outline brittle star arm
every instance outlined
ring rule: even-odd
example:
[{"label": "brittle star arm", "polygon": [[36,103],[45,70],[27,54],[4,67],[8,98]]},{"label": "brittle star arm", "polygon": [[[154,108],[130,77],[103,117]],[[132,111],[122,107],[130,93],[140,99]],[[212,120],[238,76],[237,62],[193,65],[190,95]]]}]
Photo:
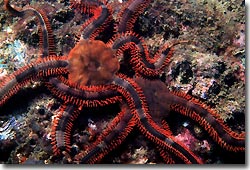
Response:
[{"label": "brittle star arm", "polygon": [[[168,150],[173,152],[187,163],[196,163],[200,161],[186,148],[173,139],[167,137],[168,134],[162,129],[158,130],[154,130],[155,127],[160,128],[151,121],[149,125],[147,121],[142,121],[142,126],[139,126],[139,130],[145,127],[143,133],[152,140],[157,143],[160,147],[164,146],[164,151],[167,147]],[[117,131],[112,131],[113,128],[107,128],[99,137],[97,142],[93,145],[94,147],[87,152],[87,155],[82,153],[77,156],[77,160],[81,162],[90,163],[94,163],[102,158],[108,151],[106,149],[110,147],[105,147],[101,141],[106,140],[105,146],[109,146],[110,143],[118,145],[122,140],[115,137],[113,139],[112,135],[115,135]],[[61,114],[57,115],[61,118],[54,120],[58,120],[54,124],[54,131],[53,144],[54,152],[59,153],[60,148],[70,148],[63,145],[69,142],[69,140],[66,136],[70,133],[72,127],[72,123],[76,118],[78,114],[75,114],[78,112],[73,112],[73,114],[62,112],[65,114]],[[133,126],[126,126],[127,124],[123,122],[121,127],[117,123],[117,128],[119,128],[121,133],[120,133],[121,137],[125,138],[130,131],[125,130],[125,129]],[[118,120],[122,120],[131,121],[128,119],[122,119],[119,115],[112,121],[115,122]],[[62,128],[61,124],[64,124],[65,127],[68,127],[67,132],[60,130]],[[62,138],[55,137],[57,136],[64,136],[65,142],[61,142]],[[135,119],[137,115],[135,111],[131,110]],[[111,89],[116,91],[118,87],[110,86]],[[107,127],[112,126],[112,127],[116,125],[116,123],[112,123]],[[117,83],[122,80],[117,78],[116,83]],[[119,91],[124,96],[124,92]],[[145,132],[149,130],[149,134]],[[56,142],[57,138],[60,141]],[[138,124],[138,117],[136,123]],[[148,119],[151,118],[147,115]],[[126,85],[123,82],[122,85]],[[154,138],[154,135],[158,137]],[[58,143],[60,145],[54,145]],[[192,159],[194,156],[195,160]],[[165,152],[160,152],[163,154]],[[61,127],[59,129],[57,127]],[[187,160],[186,155],[188,158]],[[131,120],[132,122],[135,122]],[[137,100],[139,103],[138,99]],[[153,128],[152,126],[153,123]],[[60,131],[60,135],[59,134]]]},{"label": "brittle star arm", "polygon": [[169,133],[168,133],[153,121],[153,120],[149,114],[149,112],[145,97],[142,90],[133,80],[120,74],[116,76],[112,84],[114,84],[113,89],[116,90],[121,93],[124,97],[132,113],[136,118],[137,123],[136,124],[141,132],[149,139],[160,146],[161,147],[169,151],[173,154],[181,159],[186,163],[188,164],[193,163],[202,163],[202,161],[191,151],[185,146],[175,140],[173,136],[169,136]]},{"label": "brittle star arm", "polygon": [[103,86],[84,87],[78,86],[74,84],[69,84],[68,80],[66,79],[62,76],[58,76],[57,78],[51,78],[46,85],[48,87],[52,94],[53,94],[64,101],[65,103],[69,103],[77,106],[81,110],[82,107],[93,107],[104,106],[110,104],[116,103],[121,101],[122,99],[121,95],[119,95],[119,93],[110,90]]},{"label": "brittle star arm", "polygon": [[116,31],[116,32],[120,33],[124,33],[128,31],[133,31],[133,28],[137,19],[141,13],[142,13],[151,1],[152,0],[129,0],[122,8],[118,14],[118,21],[116,27],[115,25]]},{"label": "brittle star arm", "polygon": [[55,155],[63,154],[61,153],[64,151],[65,151],[69,152],[71,148],[70,145],[70,137],[73,124],[73,122],[80,112],[79,111],[75,105],[69,105],[65,104],[61,107],[60,108],[59,113],[53,118],[52,119],[51,138],[51,142],[53,151]]},{"label": "brittle star arm", "polygon": [[112,11],[110,7],[102,2],[100,1],[92,1],[88,0],[84,1],[75,1],[71,0],[70,2],[71,4],[71,8],[73,8],[77,10],[75,11],[79,11],[82,13],[88,14],[93,16],[82,25],[81,36],[82,39],[89,40],[94,40],[99,33],[103,31],[110,23],[113,19],[112,15]]},{"label": "brittle star arm", "polygon": [[47,17],[45,13],[42,10],[36,9],[32,7],[27,7],[26,9],[18,10],[14,8],[10,5],[10,0],[4,0],[4,6],[12,15],[20,17],[30,16],[32,15],[36,16],[38,22],[37,22],[39,26],[39,41],[41,53],[41,57],[54,56],[56,55],[54,51],[55,48],[54,41],[52,33],[52,30]]},{"label": "brittle star arm", "polygon": [[127,136],[132,130],[136,123],[135,117],[130,113],[129,108],[126,107],[128,106],[123,105],[120,113],[110,122],[102,133],[98,137],[96,141],[92,144],[91,145],[87,151],[83,151],[74,157],[76,163],[88,163],[93,164],[98,162],[106,155],[121,144]]},{"label": "brittle star arm", "polygon": [[121,102],[122,100],[121,96],[116,92],[107,89],[106,86],[86,86],[82,87],[74,84],[69,85],[68,81],[64,77],[60,76],[57,78],[51,78],[47,84],[52,93],[60,98],[65,101],[66,106],[62,107],[59,113],[54,119],[52,129],[52,140],[53,150],[56,155],[62,153],[65,149],[68,153],[70,149],[70,134],[72,129],[73,121],[77,118],[79,114],[79,110],[81,110],[87,107],[99,107],[114,103]]},{"label": "brittle star arm", "polygon": [[172,92],[172,94],[166,95],[166,99],[163,99],[170,105],[170,109],[174,111],[176,111],[181,114],[189,117],[193,120],[199,123],[217,143],[222,147],[230,151],[238,152],[239,151],[244,151],[245,149],[245,132],[237,133],[231,130],[224,122],[220,117],[217,112],[209,107],[198,100],[187,94],[181,93],[183,92],[175,91],[177,92]]},{"label": "brittle star arm", "polygon": [[[75,161],[79,163],[94,163],[100,160],[110,151],[118,146],[126,137],[130,132],[135,125],[135,121],[131,114],[129,113],[127,108],[124,106],[121,111],[111,122],[104,131],[98,138],[95,143],[93,143],[88,151],[83,151],[75,157]],[[60,111],[53,120],[52,133],[52,139],[53,151],[56,155],[60,154],[64,151],[70,152],[70,136],[74,120],[77,118],[80,113],[77,106],[70,104],[71,105],[63,106]],[[75,89],[66,85],[62,83],[58,84],[58,79],[51,78],[49,83],[53,83],[60,93],[65,92],[69,92],[71,95],[85,97],[80,99],[90,103],[92,102],[86,99],[92,99],[96,99],[97,103],[91,105],[89,104],[84,107],[97,107],[101,103],[97,101],[97,98],[101,98],[105,97],[105,93],[99,89],[94,91],[89,95],[79,95],[85,93],[86,93],[86,89],[80,93],[78,89]],[[109,96],[110,91],[106,91],[106,96]],[[69,102],[72,103],[73,99]]]},{"label": "brittle star arm", "polygon": [[29,64],[21,68],[10,75],[5,76],[1,79],[0,88],[0,106],[2,106],[8,99],[14,95],[26,85],[30,82],[49,77],[54,76],[66,74],[68,73],[66,67],[68,64],[68,62],[65,57],[59,57],[61,58],[55,57],[47,57],[49,58],[39,60],[39,61]]},{"label": "brittle star arm", "polygon": [[183,43],[185,43],[188,41],[181,40],[177,40],[164,44],[159,50],[153,57],[150,57],[147,46],[144,43],[143,39],[139,37],[139,36],[132,32],[127,32],[120,34],[116,34],[108,43],[107,41],[107,46],[115,50],[116,50],[116,56],[118,56],[123,55],[126,50],[129,54],[129,60],[132,66],[134,71],[141,76],[146,77],[155,77],[159,76],[166,66],[167,65],[168,65],[173,54],[174,48],[175,45]]},{"label": "brittle star arm", "polygon": [[[103,157],[122,143],[122,142],[127,136],[134,127],[136,122],[133,116],[126,107],[122,107],[121,112],[110,122],[102,133],[98,137],[96,141],[89,146],[88,150],[84,150],[77,154],[74,158],[74,163],[88,163],[92,164],[100,161]],[[69,105],[61,107],[60,111],[53,120],[53,125],[51,134],[52,139],[53,151],[56,154],[61,154],[63,151],[70,152],[70,134],[72,129],[73,123],[80,113],[74,105]]]}]

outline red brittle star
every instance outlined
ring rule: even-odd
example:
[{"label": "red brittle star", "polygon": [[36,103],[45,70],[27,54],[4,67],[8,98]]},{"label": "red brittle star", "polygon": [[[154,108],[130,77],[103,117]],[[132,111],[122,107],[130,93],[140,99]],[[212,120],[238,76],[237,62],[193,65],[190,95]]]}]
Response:
[{"label": "red brittle star", "polygon": [[[193,163],[203,163],[202,159],[185,145],[174,137],[167,123],[164,119],[167,118],[166,112],[175,111],[192,119],[203,127],[216,143],[217,142],[223,148],[232,152],[241,152],[245,150],[245,132],[237,133],[231,130],[218,115],[215,111],[198,100],[189,95],[179,91],[171,92],[167,89],[164,83],[159,80],[159,76],[163,70],[168,64],[173,53],[175,45],[186,41],[175,41],[163,45],[155,55],[151,57],[148,50],[141,37],[133,32],[133,27],[138,17],[148,5],[152,1],[148,0],[132,0],[128,1],[118,14],[118,18],[115,24],[115,34],[106,42],[94,39],[114,20],[112,16],[112,9],[105,3],[98,1],[78,1],[70,0],[71,6],[82,13],[87,13],[93,15],[83,26],[80,39],[76,45],[71,51],[68,56],[56,56],[54,49],[55,47],[52,36],[52,30],[45,14],[41,11],[31,7],[21,10],[17,10],[9,4],[9,0],[5,0],[4,3],[7,10],[14,15],[22,17],[27,14],[32,14],[37,17],[40,28],[40,33],[41,57],[35,62],[27,65],[21,68],[9,76],[4,77],[3,81],[0,86],[0,105],[1,107],[26,84],[31,81],[38,80],[43,80],[50,91],[64,102],[59,112],[52,122],[52,137],[51,141],[54,154],[58,156],[71,152],[71,133],[74,122],[85,108],[101,108],[108,105],[115,104],[120,105],[120,111],[107,125],[101,134],[97,136],[91,144],[86,146],[72,158],[75,163],[97,163],[110,152],[118,147],[135,127],[149,140],[156,144],[158,150],[163,159],[167,163],[174,163],[180,161],[188,164]],[[119,71],[120,65],[118,59],[120,55],[128,56],[131,68],[135,73],[133,78],[123,74]],[[149,99],[162,105],[163,110],[158,111],[152,108]],[[146,88],[150,86],[155,88]]]}]

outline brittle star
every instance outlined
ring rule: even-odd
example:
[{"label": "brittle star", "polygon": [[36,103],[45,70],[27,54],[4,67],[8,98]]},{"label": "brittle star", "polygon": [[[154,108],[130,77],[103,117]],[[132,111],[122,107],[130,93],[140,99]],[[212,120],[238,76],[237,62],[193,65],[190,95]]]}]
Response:
[{"label": "brittle star", "polygon": [[[94,15],[82,26],[81,36],[75,47],[71,50],[68,56],[57,56],[54,50],[55,47],[52,36],[52,31],[47,17],[43,11],[31,7],[21,10],[17,10],[10,5],[9,0],[4,0],[5,7],[11,14],[22,17],[28,14],[34,14],[38,19],[40,33],[41,57],[35,62],[22,67],[12,74],[3,78],[0,87],[0,106],[3,107],[5,103],[28,83],[35,80],[43,80],[51,93],[65,102],[52,122],[52,137],[51,141],[54,154],[59,156],[66,153],[70,153],[71,149],[71,133],[74,122],[85,108],[94,107],[101,107],[113,104],[117,104],[121,107],[120,111],[91,145],[86,147],[76,155],[73,159],[75,163],[97,163],[111,151],[117,148],[134,128],[138,128],[143,135],[155,144],[161,156],[166,163],[174,163],[176,159],[188,164],[193,163],[203,163],[202,159],[186,146],[175,138],[167,124],[164,120],[167,116],[166,112],[175,111],[192,119],[199,124],[205,129],[215,142],[225,149],[234,152],[241,152],[245,150],[245,132],[237,133],[231,130],[223,121],[216,112],[198,100],[189,95],[179,91],[173,92],[169,91],[164,83],[159,80],[159,76],[165,67],[167,66],[174,51],[174,46],[187,41],[175,41],[162,46],[155,56],[151,57],[146,46],[140,36],[133,32],[133,27],[138,17],[148,5],[152,1],[148,0],[129,0],[118,15],[118,19],[115,23],[115,33],[108,42],[104,42],[95,38],[114,20],[112,16],[112,9],[105,3],[98,1],[78,1],[70,0],[71,7],[82,13],[88,13]],[[131,68],[135,73],[133,77],[126,76],[120,72],[120,64],[118,58],[120,55],[128,56]],[[157,113],[151,106],[151,102],[159,103],[164,105],[164,109]]]}]

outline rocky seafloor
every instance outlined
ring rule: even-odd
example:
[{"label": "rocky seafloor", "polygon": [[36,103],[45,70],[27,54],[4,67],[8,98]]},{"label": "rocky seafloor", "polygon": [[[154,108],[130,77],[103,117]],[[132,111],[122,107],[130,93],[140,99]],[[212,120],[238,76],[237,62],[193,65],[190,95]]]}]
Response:
[{"label": "rocky seafloor", "polygon": [[[158,50],[159,46],[173,39],[191,40],[195,43],[177,45],[170,63],[160,78],[170,90],[178,89],[190,94],[199,99],[217,111],[225,122],[235,131],[245,131],[245,102],[246,98],[245,89],[245,1],[207,0],[180,0],[176,1],[154,0],[138,19],[135,26],[135,32],[144,37],[152,55]],[[90,136],[97,136],[105,125],[116,115],[107,111],[116,110],[115,106],[110,106],[103,110],[101,115],[93,116],[99,110],[91,109],[77,119],[72,135],[72,155],[65,155],[61,157],[53,156],[50,142],[51,121],[61,104],[60,100],[52,96],[44,86],[42,82],[33,82],[12,98],[0,109],[0,131],[10,124],[9,128],[0,133],[0,163],[9,164],[44,164],[73,163],[70,157],[80,151],[82,144],[92,142]],[[0,42],[0,82],[2,77],[9,74],[28,63],[39,57],[39,38],[38,29],[34,17],[20,18],[11,16],[3,7],[3,0],[0,0]],[[57,55],[67,55],[74,46],[75,40],[75,35],[78,35],[82,24],[89,16],[83,16],[69,8],[69,1],[59,0],[45,1],[22,0],[15,2],[11,0],[11,4],[21,8],[31,5],[46,12],[54,33]],[[189,147],[208,164],[245,163],[245,153],[231,153],[224,150],[217,145],[198,124],[191,120],[176,114],[170,114],[167,120],[175,136]],[[134,130],[120,146],[103,159],[100,163],[147,164],[161,164],[163,161],[154,145],[142,135],[138,134],[138,130]],[[114,18],[125,1],[111,0],[107,2],[114,8]],[[126,70],[126,63],[120,63],[124,73],[130,74],[130,70]]]}]

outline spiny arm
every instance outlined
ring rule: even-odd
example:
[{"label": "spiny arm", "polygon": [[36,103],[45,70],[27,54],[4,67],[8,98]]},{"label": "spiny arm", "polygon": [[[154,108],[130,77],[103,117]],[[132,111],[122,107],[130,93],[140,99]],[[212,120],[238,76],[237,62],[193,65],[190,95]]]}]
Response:
[{"label": "spiny arm", "polygon": [[137,123],[136,124],[139,128],[140,131],[149,139],[161,147],[162,147],[178,157],[188,164],[193,163],[202,163],[202,162],[193,152],[183,145],[174,139],[175,138],[171,136],[170,137],[168,132],[167,132],[154,122],[152,118],[149,114],[149,110],[146,101],[145,97],[142,90],[132,79],[128,78],[121,74],[120,74],[114,79],[113,83],[114,85],[113,89],[116,90],[123,95],[132,113],[136,118]]},{"label": "spiny arm", "polygon": [[134,71],[140,75],[147,77],[155,77],[159,75],[165,68],[169,63],[174,51],[174,46],[175,46],[179,44],[186,43],[189,41],[181,40],[177,40],[169,42],[163,45],[156,54],[152,57],[150,55],[147,47],[145,44],[143,39],[134,33],[130,31],[131,32],[126,32],[121,34],[117,34],[114,36],[112,38],[107,44],[107,46],[115,50],[117,50],[116,52],[116,56],[122,55],[127,51],[130,55],[130,56],[129,60],[133,67]]},{"label": "spiny arm", "polygon": [[0,106],[2,106],[10,97],[14,95],[27,84],[31,81],[34,80],[38,80],[42,78],[59,75],[68,73],[66,67],[68,63],[65,57],[60,58],[56,57],[51,57],[44,59],[27,65],[21,68],[17,71],[10,75],[3,77],[0,84]]},{"label": "spiny arm", "polygon": [[56,56],[55,52],[54,51],[55,48],[53,36],[51,27],[49,23],[49,21],[45,13],[41,10],[31,7],[25,8],[27,9],[18,10],[14,8],[10,5],[10,0],[4,0],[4,5],[6,10],[8,10],[11,14],[19,17],[23,17],[33,15],[37,17],[37,19],[39,26],[39,40],[41,55],[42,59],[43,57],[52,56]]},{"label": "spiny arm", "polygon": [[71,5],[71,8],[75,8],[76,9],[82,13],[93,15],[90,19],[83,24],[81,34],[81,38],[86,40],[91,39],[89,40],[94,40],[99,33],[101,32],[109,25],[113,18],[111,8],[105,4],[99,1],[96,2],[88,0],[79,2],[79,1],[72,0],[70,1]]},{"label": "spiny arm", "polygon": [[173,92],[171,96],[171,94],[169,94],[167,99],[169,106],[170,104],[170,109],[178,112],[193,119],[195,121],[199,123],[209,134],[220,146],[230,151],[244,151],[245,149],[245,132],[239,133],[237,133],[231,130],[224,122],[217,113],[208,106],[204,104],[197,99],[196,99],[189,95],[185,94],[181,92]]},{"label": "spiny arm", "polygon": [[90,147],[87,152],[85,151],[75,156],[75,160],[76,162],[93,164],[98,162],[106,155],[112,150],[119,146],[131,131],[135,125],[136,123],[135,118],[132,116],[127,107],[122,107],[122,109],[120,113],[109,123],[105,129],[97,139]]},{"label": "spiny arm", "polygon": [[63,100],[64,102],[69,103],[76,105],[80,107],[93,107],[104,106],[109,104],[116,103],[122,100],[121,96],[116,92],[107,89],[107,87],[103,86],[87,86],[83,87],[71,84],[63,77],[61,76],[56,77],[58,78],[50,78],[49,82],[47,83],[46,84],[50,91],[56,96]]}]

